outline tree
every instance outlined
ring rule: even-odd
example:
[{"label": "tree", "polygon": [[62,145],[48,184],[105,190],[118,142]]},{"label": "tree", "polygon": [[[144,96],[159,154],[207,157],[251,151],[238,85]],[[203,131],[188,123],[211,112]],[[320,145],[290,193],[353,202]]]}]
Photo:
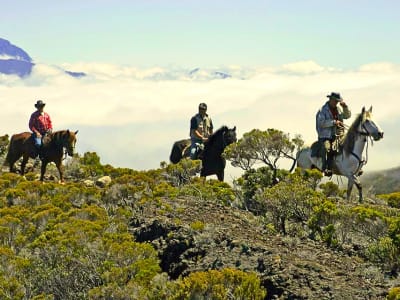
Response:
[{"label": "tree", "polygon": [[296,159],[293,151],[300,149],[304,143],[300,135],[296,135],[292,140],[288,134],[279,130],[270,128],[265,131],[263,131],[256,129],[244,134],[242,138],[236,143],[232,144],[226,148],[225,153],[226,158],[231,161],[233,166],[239,167],[246,171],[251,170],[256,163],[262,163],[267,165],[273,172],[275,178],[278,170],[278,162],[283,159],[288,159],[293,161],[293,162],[290,172],[294,169]]}]

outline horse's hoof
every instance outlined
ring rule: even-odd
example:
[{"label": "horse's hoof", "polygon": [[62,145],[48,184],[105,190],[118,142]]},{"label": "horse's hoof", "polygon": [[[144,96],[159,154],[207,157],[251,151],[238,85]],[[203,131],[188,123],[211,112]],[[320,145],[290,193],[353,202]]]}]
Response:
[{"label": "horse's hoof", "polygon": [[62,185],[65,185],[65,181],[61,180],[63,181],[60,180],[58,183]]}]

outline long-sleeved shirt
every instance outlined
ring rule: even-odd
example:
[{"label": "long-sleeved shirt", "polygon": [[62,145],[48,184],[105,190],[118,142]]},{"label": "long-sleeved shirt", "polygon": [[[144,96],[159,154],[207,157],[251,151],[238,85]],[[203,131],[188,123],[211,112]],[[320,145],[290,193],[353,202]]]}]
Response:
[{"label": "long-sleeved shirt", "polygon": [[191,118],[190,125],[190,136],[192,140],[195,140],[201,142],[203,141],[197,137],[194,133],[195,130],[199,130],[198,131],[203,137],[208,138],[212,133],[213,128],[213,124],[211,118],[210,118],[207,113],[203,118],[200,113],[198,113]]},{"label": "long-sleeved shirt", "polygon": [[335,137],[336,131],[335,121],[338,120],[342,121],[351,117],[351,112],[347,105],[342,108],[341,106],[336,107],[335,115],[333,114],[329,106],[327,101],[324,106],[319,110],[316,116],[316,128],[318,135],[318,139],[325,138],[331,139]]},{"label": "long-sleeved shirt", "polygon": [[30,128],[32,132],[36,133],[38,132],[42,135],[43,135],[49,130],[53,130],[52,123],[50,116],[46,112],[40,113],[39,111],[35,111],[31,116],[29,122],[29,128]]}]

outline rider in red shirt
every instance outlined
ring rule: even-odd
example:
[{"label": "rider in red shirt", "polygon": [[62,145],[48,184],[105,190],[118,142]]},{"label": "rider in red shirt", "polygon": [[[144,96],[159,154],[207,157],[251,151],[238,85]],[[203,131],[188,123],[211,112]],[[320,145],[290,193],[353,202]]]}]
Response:
[{"label": "rider in red shirt", "polygon": [[38,109],[32,113],[29,122],[29,127],[33,133],[33,137],[35,142],[35,145],[38,151],[38,154],[40,154],[42,144],[42,140],[45,135],[51,133],[53,128],[51,119],[48,113],[44,112],[44,108],[45,104],[42,100],[38,100],[34,106]]}]

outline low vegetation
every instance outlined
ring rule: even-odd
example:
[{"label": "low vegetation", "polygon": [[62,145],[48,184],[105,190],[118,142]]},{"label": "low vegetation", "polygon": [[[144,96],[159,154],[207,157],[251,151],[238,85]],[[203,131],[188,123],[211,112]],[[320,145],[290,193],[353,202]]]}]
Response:
[{"label": "low vegetation", "polygon": [[[177,209],[172,200],[189,198],[201,202],[211,201],[223,207],[251,213],[269,234],[295,239],[308,239],[346,255],[351,248],[357,256],[375,265],[385,277],[395,278],[400,271],[400,193],[396,192],[374,196],[364,203],[346,202],[342,198],[345,192],[332,182],[321,184],[321,175],[318,171],[290,172],[277,168],[277,159],[292,158],[295,148],[303,143],[299,137],[293,139],[278,130],[254,131],[246,134],[238,144],[230,146],[226,153],[227,157],[245,170],[244,174],[231,185],[209,179],[205,185],[196,175],[200,167],[197,161],[183,160],[177,165],[162,163],[159,169],[142,171],[103,165],[95,151],[75,156],[66,163],[67,185],[56,184],[56,170],[51,168],[45,184],[38,183],[36,175],[38,170],[34,168],[24,177],[4,171],[0,178],[0,299],[268,299],[268,283],[262,282],[257,271],[228,268],[217,268],[184,274],[176,279],[171,279],[161,266],[159,252],[149,243],[136,241],[130,230],[130,225],[147,205],[155,206],[157,216],[164,217]],[[200,217],[190,221],[187,229],[199,237],[213,226]],[[271,138],[276,141],[263,156],[248,149],[255,143],[262,147],[271,143]],[[4,159],[8,136],[0,139],[0,164]],[[112,182],[105,187],[96,186],[96,180],[103,176],[110,176]],[[399,299],[399,288],[394,286],[387,294],[388,299]],[[266,164],[257,169],[253,168],[258,159]],[[182,226],[182,220],[176,218],[172,220],[176,227]],[[173,239],[174,232],[167,235]]]}]

